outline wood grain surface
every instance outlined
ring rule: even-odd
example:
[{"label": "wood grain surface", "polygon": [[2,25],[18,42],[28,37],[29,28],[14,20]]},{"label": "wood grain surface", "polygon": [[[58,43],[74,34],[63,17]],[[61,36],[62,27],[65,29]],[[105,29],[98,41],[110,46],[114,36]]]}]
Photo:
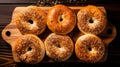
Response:
[{"label": "wood grain surface", "polygon": [[[113,64],[117,63],[120,64],[120,30],[119,32],[120,28],[120,8],[119,10],[120,6],[120,1],[116,0],[112,1],[114,0],[89,0],[91,1],[86,0],[85,2],[78,1],[80,2],[76,4],[76,2],[69,3],[65,1],[65,2],[61,4],[63,4],[71,6],[76,6],[74,5],[81,6],[88,5],[90,4],[100,6],[104,6],[107,12],[108,21],[113,24],[116,28],[117,30],[117,34],[116,38],[112,41],[108,47],[108,53],[107,60],[104,62],[99,64]],[[15,66],[19,67],[24,66],[35,66],[33,65],[29,65],[22,63],[15,63],[13,60],[12,54],[11,47],[8,43],[4,41],[1,35],[1,33],[5,26],[9,24],[11,20],[12,13],[15,7],[21,6],[36,5],[36,0],[35,1],[31,0],[28,2],[27,2],[24,0],[24,1],[25,2],[18,2],[15,0],[16,1],[16,2],[14,2],[14,0],[13,0],[8,2],[8,0],[1,0],[0,3],[0,9],[1,7],[0,12],[0,67],[3,66]],[[85,65],[88,63],[78,62],[56,62],[54,63],[41,63],[34,65],[36,66],[40,66],[42,65],[47,66],[51,65],[52,66],[58,66],[56,65],[62,66],[66,66],[77,65],[82,66],[80,65]],[[23,1],[23,0],[20,0],[22,1]],[[44,5],[46,5],[45,3]]]}]

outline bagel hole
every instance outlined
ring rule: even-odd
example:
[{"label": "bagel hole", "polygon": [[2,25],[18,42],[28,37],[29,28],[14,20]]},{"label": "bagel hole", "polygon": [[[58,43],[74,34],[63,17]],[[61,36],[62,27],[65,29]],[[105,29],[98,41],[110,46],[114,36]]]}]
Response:
[{"label": "bagel hole", "polygon": [[92,18],[89,20],[89,23],[93,23],[94,22]]},{"label": "bagel hole", "polygon": [[62,14],[60,17],[59,15],[58,22],[62,22],[63,21]]},{"label": "bagel hole", "polygon": [[60,48],[60,45],[57,45],[58,48]]},{"label": "bagel hole", "polygon": [[91,51],[93,49],[90,47],[88,47],[88,50]]},{"label": "bagel hole", "polygon": [[107,29],[107,33],[108,35],[112,34],[112,29],[108,28],[110,29]]},{"label": "bagel hole", "polygon": [[11,35],[11,32],[10,31],[6,31],[6,36],[10,37],[9,36]]},{"label": "bagel hole", "polygon": [[30,47],[28,47],[28,51],[31,51],[33,49]]},{"label": "bagel hole", "polygon": [[33,24],[33,20],[29,20],[26,22],[30,22],[28,23]]},{"label": "bagel hole", "polygon": [[59,20],[61,23],[63,20],[62,16]]}]

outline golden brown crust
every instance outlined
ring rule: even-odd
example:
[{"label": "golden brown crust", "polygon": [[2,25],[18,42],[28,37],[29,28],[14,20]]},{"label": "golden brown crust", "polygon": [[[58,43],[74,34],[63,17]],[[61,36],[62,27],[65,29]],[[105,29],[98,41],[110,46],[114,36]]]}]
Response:
[{"label": "golden brown crust", "polygon": [[67,6],[61,5],[56,5],[52,7],[51,7],[49,11],[48,10],[47,24],[49,29],[53,32],[59,34],[66,34],[72,31],[76,24],[76,16],[74,12],[69,8]]},{"label": "golden brown crust", "polygon": [[74,50],[74,46],[72,41],[70,37],[66,35],[60,35],[53,33],[51,33],[46,39],[45,41],[46,55],[52,59],[56,61],[65,61],[70,58],[70,57],[72,54]]},{"label": "golden brown crust", "polygon": [[40,34],[45,30],[46,26],[47,18],[46,19],[47,16],[45,12],[46,11],[44,11],[41,9],[35,6],[29,6],[21,10],[17,16],[16,20],[16,24],[18,28],[22,34],[32,34],[39,35]]},{"label": "golden brown crust", "polygon": [[77,57],[81,60],[85,62],[92,63],[98,62],[102,60],[101,59],[104,57],[105,51],[105,45],[100,38],[94,35],[90,34],[85,34],[87,35],[84,35],[78,38],[75,45],[75,52]]},{"label": "golden brown crust", "polygon": [[27,34],[25,35],[24,35],[19,38],[15,41],[15,46],[14,44],[15,49],[14,47],[15,52],[21,61],[29,64],[35,64],[41,61],[42,61],[42,60],[44,57],[45,52],[45,48],[43,42],[36,36],[32,34]]},{"label": "golden brown crust", "polygon": [[77,15],[78,23],[77,23],[79,30],[85,34],[92,34],[97,35],[101,33],[106,27],[107,19],[106,20],[106,15],[100,10],[95,6],[89,5],[83,8],[84,9],[79,10]]}]

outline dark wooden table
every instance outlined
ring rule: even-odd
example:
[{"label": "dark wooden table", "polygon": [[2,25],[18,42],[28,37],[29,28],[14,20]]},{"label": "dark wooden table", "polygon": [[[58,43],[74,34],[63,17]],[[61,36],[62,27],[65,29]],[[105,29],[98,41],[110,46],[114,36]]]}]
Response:
[{"label": "dark wooden table", "polygon": [[[58,4],[59,3],[70,6],[83,6],[91,4],[93,5],[100,6],[104,6],[107,12],[107,17],[109,22],[111,23],[116,27],[117,31],[117,35],[115,39],[109,44],[108,49],[108,53],[106,61],[99,64],[112,64],[117,63],[119,64],[120,62],[120,1],[116,0],[99,0],[101,1],[97,0],[70,0],[73,2],[70,2],[66,0],[67,1],[62,1],[58,0]],[[40,5],[37,2],[39,1],[37,0],[0,0],[0,35],[1,35],[2,30],[6,25],[10,23],[11,19],[12,13],[15,7],[20,6],[36,5]],[[11,46],[2,39],[2,36],[0,36],[0,62],[0,67],[3,66],[15,66],[19,67],[23,65],[30,66],[34,66],[32,65],[28,65],[21,63],[15,63],[13,60],[11,48]],[[48,65],[56,66],[58,65],[63,66],[80,65],[85,65],[88,63],[78,62],[57,62],[53,63],[40,63],[36,64],[36,66],[45,65],[46,67],[46,65],[50,66]],[[46,1],[48,0],[39,0],[42,1],[43,1],[42,6],[52,6],[54,1],[56,0],[52,0]],[[51,3],[48,1],[51,1],[52,1]],[[96,63],[98,64],[100,63]],[[40,3],[42,2],[39,2]]]}]

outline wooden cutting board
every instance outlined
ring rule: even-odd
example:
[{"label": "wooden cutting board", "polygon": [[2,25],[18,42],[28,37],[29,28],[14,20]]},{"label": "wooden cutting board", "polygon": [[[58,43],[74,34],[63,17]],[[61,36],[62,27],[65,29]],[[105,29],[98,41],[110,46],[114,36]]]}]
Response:
[{"label": "wooden cutting board", "polygon": [[[27,7],[16,7],[13,12],[11,21],[2,31],[2,37],[5,41],[11,45],[12,48],[14,43],[14,41],[19,37],[23,35],[21,33],[16,26],[16,23],[12,21],[12,20],[16,18],[17,13],[23,9]],[[113,25],[109,22],[108,21],[107,26],[103,33],[99,35],[98,36],[103,40],[106,45],[107,47],[111,41],[112,43],[112,39],[113,41],[116,35],[116,29],[114,25]],[[84,35],[84,34],[79,31],[77,27],[75,27],[72,32],[71,32],[68,34],[73,40],[75,42],[79,36]],[[47,36],[52,32],[47,28],[41,35],[38,35],[38,37],[39,37],[44,41]],[[69,7],[74,11],[75,11],[76,15],[78,11],[82,8],[84,7],[74,6]],[[14,52],[13,53],[13,57],[15,62],[20,62],[20,61]],[[75,55],[73,55],[72,58],[68,59],[68,63],[70,61],[74,62],[75,61],[76,63],[76,60],[80,61],[77,59],[73,59],[75,58]],[[107,15],[105,8],[101,6],[99,6],[97,7]],[[52,7],[38,7],[41,8],[46,11],[47,14],[48,10]],[[48,58],[44,60],[42,61],[44,62],[50,62],[52,61]],[[105,60],[107,56],[107,52],[106,50],[106,54],[105,56],[102,60],[102,61],[106,61]]]}]

